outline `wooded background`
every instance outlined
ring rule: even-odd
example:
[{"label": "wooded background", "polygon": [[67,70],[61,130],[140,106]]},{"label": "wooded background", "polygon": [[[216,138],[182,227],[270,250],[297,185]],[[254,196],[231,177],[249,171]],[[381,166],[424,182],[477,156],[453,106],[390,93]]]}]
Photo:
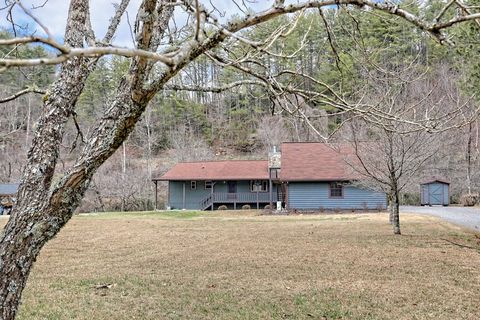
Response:
[{"label": "wooded background", "polygon": [[[285,26],[296,25],[271,46],[267,61],[260,56],[250,56],[251,61],[263,61],[249,64],[255,72],[262,74],[276,74],[275,81],[307,91],[318,91],[330,95],[317,81],[323,82],[350,101],[367,101],[378,106],[403,109],[419,104],[440,113],[447,113],[460,106],[466,106],[457,117],[466,119],[462,124],[436,134],[412,132],[404,135],[428,141],[422,148],[430,148],[431,155],[417,174],[409,179],[400,199],[406,204],[419,203],[419,182],[433,176],[450,179],[452,201],[457,202],[461,194],[479,191],[479,125],[477,120],[468,121],[477,113],[480,88],[479,35],[475,21],[452,27],[455,45],[441,45],[428,35],[397,17],[379,12],[350,8],[346,10],[341,8],[281,17],[243,32],[250,39],[262,39]],[[269,149],[283,141],[298,141],[343,142],[352,140],[352,127],[363,141],[376,136],[370,124],[360,121],[350,112],[341,112],[333,106],[293,95],[276,97],[263,87],[253,84],[253,78],[228,66],[221,69],[219,64],[204,56],[189,64],[149,105],[140,122],[123,146],[98,171],[78,211],[148,210],[153,208],[154,186],[151,179],[160,175],[177,162],[220,159],[265,159]],[[86,87],[78,102],[75,121],[70,121],[68,133],[64,138],[57,176],[75,160],[92,124],[115,93],[117,83],[128,71],[129,59],[117,56],[101,58],[96,69],[88,79]],[[30,93],[0,105],[0,183],[19,182],[31,140],[35,122],[41,114],[43,94]],[[56,66],[37,66],[28,68],[10,68],[0,74],[0,97],[6,97],[24,89],[43,91],[55,78]],[[12,50],[20,57],[48,56],[52,53],[40,46],[29,45],[17,50],[14,46],[0,48],[3,55]],[[248,55],[248,48],[233,41],[228,53],[232,58]],[[431,1],[421,9],[427,18],[442,2]],[[224,84],[250,80],[252,84],[222,90]],[[278,74],[285,70],[292,70],[309,77]],[[3,40],[14,36],[4,29],[0,34]],[[203,87],[217,87],[219,90],[198,90]],[[165,194],[160,188],[159,197]]]}]

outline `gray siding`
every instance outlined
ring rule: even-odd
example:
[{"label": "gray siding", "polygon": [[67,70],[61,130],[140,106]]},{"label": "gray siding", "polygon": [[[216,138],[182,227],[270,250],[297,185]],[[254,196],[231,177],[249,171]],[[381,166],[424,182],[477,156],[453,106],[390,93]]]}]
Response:
[{"label": "gray siding", "polygon": [[15,195],[17,192],[19,185],[20,184],[0,184],[0,195]]},{"label": "gray siding", "polygon": [[343,198],[329,198],[329,182],[290,182],[288,185],[288,207],[291,209],[371,209],[386,208],[387,204],[386,194],[381,192],[375,192],[370,190],[362,189],[352,186],[345,186],[343,192]]},{"label": "gray siding", "polygon": [[[169,186],[168,205],[173,209],[192,209],[197,210],[204,209],[200,207],[200,202],[212,192],[210,189],[205,190],[204,185],[204,181],[197,181],[197,190],[190,190],[190,181],[169,181]],[[228,193],[228,185],[226,181],[217,181],[214,186],[213,192],[224,193]],[[245,193],[250,192],[250,181],[237,181],[237,193]],[[183,185],[185,182],[185,207],[183,204]],[[274,203],[276,200],[276,185],[273,188],[273,192]]]}]

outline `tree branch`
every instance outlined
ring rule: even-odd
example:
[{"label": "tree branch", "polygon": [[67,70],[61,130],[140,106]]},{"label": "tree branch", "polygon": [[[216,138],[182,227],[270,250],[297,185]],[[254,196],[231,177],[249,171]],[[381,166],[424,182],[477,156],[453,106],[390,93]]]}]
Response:
[{"label": "tree branch", "polygon": [[5,103],[16,99],[26,94],[31,93],[42,94],[46,94],[46,91],[32,87],[33,88],[27,88],[20,91],[14,94],[4,98],[0,98],[0,104],[3,103]]}]

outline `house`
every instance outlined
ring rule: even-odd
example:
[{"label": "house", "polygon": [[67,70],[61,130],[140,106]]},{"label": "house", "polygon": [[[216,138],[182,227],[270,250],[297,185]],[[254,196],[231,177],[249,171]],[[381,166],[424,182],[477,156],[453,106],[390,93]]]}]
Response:
[{"label": "house", "polygon": [[361,178],[352,168],[353,150],[345,145],[333,145],[321,143],[282,143],[280,151],[274,150],[269,155],[269,160],[232,160],[191,162],[179,163],[159,178],[154,180],[155,184],[159,181],[168,181],[168,194],[167,207],[174,209],[217,209],[221,204],[236,209],[248,203],[252,208],[262,208],[266,205],[280,202],[286,209],[311,210],[336,210],[384,209],[387,205],[386,193],[359,187],[355,182]]},{"label": "house", "polygon": [[0,215],[7,214],[9,214],[12,208],[15,201],[16,194],[18,190],[19,184],[0,184]]}]

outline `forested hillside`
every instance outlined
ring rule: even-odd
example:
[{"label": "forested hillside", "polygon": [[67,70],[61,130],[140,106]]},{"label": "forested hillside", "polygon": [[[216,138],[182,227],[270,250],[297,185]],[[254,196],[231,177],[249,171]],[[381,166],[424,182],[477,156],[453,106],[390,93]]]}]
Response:
[{"label": "forested hillside", "polygon": [[[375,140],[379,134],[372,122],[387,132],[403,129],[402,138],[429,141],[420,147],[429,152],[417,174],[410,178],[404,190],[406,201],[415,201],[419,181],[434,176],[451,179],[453,196],[480,190],[479,163],[479,124],[476,118],[480,92],[479,31],[475,21],[454,28],[454,45],[441,45],[429,36],[397,17],[360,8],[341,8],[284,16],[245,31],[244,37],[255,40],[271,36],[272,46],[257,51],[234,39],[226,46],[229,56],[204,56],[191,63],[153,99],[134,131],[116,154],[104,164],[96,175],[79,211],[151,209],[154,196],[152,180],[178,161],[241,158],[263,159],[271,147],[283,141],[314,141],[345,142]],[[78,102],[76,114],[63,141],[61,162],[56,171],[65,170],[79,152],[94,120],[102,115],[104,107],[113,96],[118,82],[127,73],[129,62],[125,57],[103,57],[88,79],[86,87]],[[15,182],[19,180],[36,120],[42,112],[40,101],[50,94],[32,92],[0,105],[0,182]],[[55,68],[46,66],[8,70],[0,74],[1,98],[25,89],[41,92],[55,78]],[[374,105],[376,111],[397,114],[400,119],[405,112],[430,112],[436,123],[413,128],[409,124],[368,115],[360,116],[352,110],[337,108],[338,102],[343,102]],[[4,56],[10,50],[21,57],[34,54],[50,55],[42,46],[29,46],[20,50],[13,47],[1,49]],[[423,15],[428,16],[439,4],[433,1],[422,7]],[[256,79],[263,75],[271,81],[271,87],[259,86]],[[279,93],[281,87],[295,87],[296,93]],[[11,36],[5,30],[0,36],[4,38]],[[234,65],[229,58],[242,62]],[[319,92],[313,98],[310,92]]]}]

